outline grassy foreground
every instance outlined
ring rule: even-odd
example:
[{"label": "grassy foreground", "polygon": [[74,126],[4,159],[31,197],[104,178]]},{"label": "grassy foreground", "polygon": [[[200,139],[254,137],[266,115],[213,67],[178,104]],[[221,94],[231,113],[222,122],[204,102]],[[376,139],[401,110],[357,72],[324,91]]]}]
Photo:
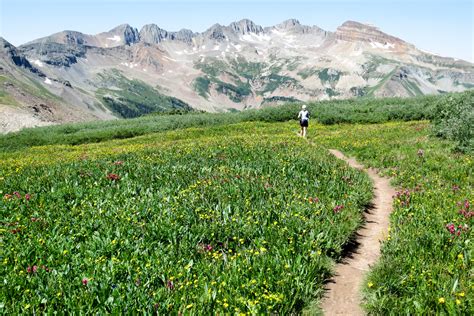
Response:
[{"label": "grassy foreground", "polygon": [[453,153],[454,143],[430,137],[430,126],[428,122],[411,122],[407,123],[391,123],[371,125],[347,125],[319,128],[313,138],[314,142],[326,147],[338,148],[347,154],[354,156],[365,165],[380,169],[382,173],[393,178],[399,191],[395,197],[390,232],[383,244],[381,260],[369,274],[365,289],[366,307],[369,314],[384,315],[415,314],[419,315],[436,314],[465,315],[474,314],[474,284],[473,280],[474,266],[473,238],[474,212],[472,205],[474,197],[474,156],[465,154]]},{"label": "grassy foreground", "polygon": [[[201,114],[186,116],[182,121],[178,116],[162,117],[96,124],[89,129],[84,125],[60,126],[22,132],[0,137],[0,184],[2,223],[1,238],[5,246],[2,254],[4,282],[0,299],[2,312],[10,313],[61,310],[111,312],[125,311],[227,313],[299,312],[321,293],[321,282],[329,273],[331,260],[339,257],[343,246],[360,221],[360,211],[371,195],[366,176],[349,169],[326,153],[327,148],[336,148],[391,177],[398,188],[390,232],[383,244],[381,261],[369,274],[364,290],[366,310],[372,314],[474,314],[472,204],[474,194],[473,155],[456,153],[455,148],[472,148],[473,91],[438,100],[437,111],[448,117],[434,125],[436,133],[457,142],[435,138],[428,122],[394,122],[381,124],[311,125],[309,137],[314,146],[296,137],[296,123],[240,123],[244,121],[285,121],[294,116],[295,105],[226,115]],[[350,122],[383,122],[390,112],[371,109],[370,101],[363,106],[342,101],[340,105]],[[326,123],[344,122],[336,104],[328,102],[326,109],[317,103],[311,113]],[[409,119],[421,113],[428,117],[427,109],[400,111],[394,106],[394,119]],[[122,140],[108,140],[142,134],[148,135]],[[388,100],[377,105],[391,107]],[[203,128],[182,129],[190,126],[207,126]],[[448,111],[453,104],[458,110]],[[35,143],[50,145],[34,147]]]},{"label": "grassy foreground", "polygon": [[360,223],[363,206],[371,199],[371,186],[367,176],[344,165],[318,146],[312,146],[295,135],[293,124],[243,123],[224,127],[182,130],[144,136],[138,138],[77,146],[59,145],[35,147],[18,152],[0,154],[0,207],[2,218],[1,237],[4,244],[1,267],[3,282],[1,293],[2,311],[8,314],[53,312],[122,313],[246,313],[255,314],[273,312],[284,314],[300,311],[321,294],[323,281],[329,276],[332,260],[340,256],[343,246]]}]

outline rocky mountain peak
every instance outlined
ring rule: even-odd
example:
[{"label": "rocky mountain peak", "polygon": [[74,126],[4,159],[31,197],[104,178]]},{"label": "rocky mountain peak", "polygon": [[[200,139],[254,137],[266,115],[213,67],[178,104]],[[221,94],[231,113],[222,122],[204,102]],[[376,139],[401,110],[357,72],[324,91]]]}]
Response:
[{"label": "rocky mountain peak", "polygon": [[4,39],[5,38],[0,37],[0,57],[11,62],[17,66],[25,68],[31,72],[44,77],[43,73],[33,66],[32,66],[26,57],[13,45]]},{"label": "rocky mountain peak", "polygon": [[248,19],[243,19],[241,20],[236,22],[230,23],[229,27],[232,31],[240,34],[243,35],[250,33],[254,33],[258,34],[263,32],[263,28],[261,26],[257,25],[252,21]]},{"label": "rocky mountain peak", "polygon": [[[294,34],[316,34],[324,36],[327,36],[330,32],[325,31],[322,29],[316,26],[310,26],[301,24],[299,20],[295,19],[288,19],[273,27],[273,29],[283,30]],[[272,29],[271,27],[270,30]]]},{"label": "rocky mountain peak", "polygon": [[15,65],[26,68],[32,68],[32,67],[28,60],[18,51],[16,47],[4,39],[5,38],[0,37],[0,56],[1,56],[14,63]]},{"label": "rocky mountain peak", "polygon": [[64,45],[65,44],[72,45],[83,45],[87,44],[87,42],[83,33],[72,31],[67,30],[67,31],[62,32]]},{"label": "rocky mountain peak", "polygon": [[345,21],[342,25],[338,27],[335,33],[337,39],[354,42],[358,41],[367,42],[375,42],[385,44],[392,44],[407,45],[404,41],[396,37],[387,34],[381,31],[376,27],[369,24],[366,24],[354,21]]},{"label": "rocky mountain peak", "polygon": [[139,37],[142,42],[153,44],[157,44],[168,37],[168,33],[167,31],[160,28],[155,24],[148,24],[143,26],[139,33]]},{"label": "rocky mountain peak", "polygon": [[169,32],[165,30],[160,28],[154,24],[149,24],[142,27],[139,34],[140,41],[151,44],[157,44],[165,40],[176,40],[181,41],[187,43],[191,43],[193,38],[197,35],[189,29],[182,29],[177,32]]},{"label": "rocky mountain peak", "polygon": [[109,31],[108,33],[115,34],[121,36],[123,36],[124,43],[127,45],[132,44],[138,42],[140,38],[139,33],[137,29],[132,27],[128,24],[122,24],[118,26]]},{"label": "rocky mountain peak", "polygon": [[277,28],[284,29],[291,29],[297,26],[299,26],[302,24],[296,19],[288,19],[276,25]]},{"label": "rocky mountain peak", "polygon": [[181,41],[188,43],[191,43],[193,38],[197,35],[191,30],[187,29],[182,29],[179,31],[174,33],[173,35],[173,39]]},{"label": "rocky mountain peak", "polygon": [[204,36],[212,40],[220,41],[225,40],[226,37],[224,33],[224,27],[221,25],[216,23],[207,30],[204,32]]},{"label": "rocky mountain peak", "polygon": [[16,48],[10,43],[2,37],[0,37],[0,52],[2,53],[6,53],[11,51],[12,50]]}]

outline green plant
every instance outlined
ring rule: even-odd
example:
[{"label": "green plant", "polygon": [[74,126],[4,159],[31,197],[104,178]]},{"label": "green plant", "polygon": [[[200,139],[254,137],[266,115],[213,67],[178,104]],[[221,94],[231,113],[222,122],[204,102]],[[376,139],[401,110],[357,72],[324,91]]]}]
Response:
[{"label": "green plant", "polygon": [[444,98],[439,98],[436,102],[433,124],[434,133],[438,136],[457,141],[457,149],[463,151],[474,152],[474,91],[471,90],[462,94],[454,94]]},{"label": "green plant", "polygon": [[238,313],[297,313],[320,293],[324,280],[329,274],[332,260],[340,258],[342,249],[361,222],[363,208],[372,195],[370,182],[364,173],[351,169],[318,147],[311,146],[290,132],[293,127],[287,123],[273,124],[256,122],[172,131],[128,139],[76,146],[50,145],[3,155],[0,161],[0,188],[1,238],[8,246],[2,250],[2,312],[9,314],[66,312],[75,313],[156,313],[160,314],[197,313],[211,314]]}]

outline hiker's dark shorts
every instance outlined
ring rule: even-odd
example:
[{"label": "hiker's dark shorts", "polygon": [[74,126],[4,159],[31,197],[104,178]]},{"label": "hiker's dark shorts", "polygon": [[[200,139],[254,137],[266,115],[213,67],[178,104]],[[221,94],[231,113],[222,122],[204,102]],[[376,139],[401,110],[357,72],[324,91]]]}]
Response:
[{"label": "hiker's dark shorts", "polygon": [[300,122],[300,126],[303,127],[308,127],[308,125],[309,121],[307,120],[301,120]]}]

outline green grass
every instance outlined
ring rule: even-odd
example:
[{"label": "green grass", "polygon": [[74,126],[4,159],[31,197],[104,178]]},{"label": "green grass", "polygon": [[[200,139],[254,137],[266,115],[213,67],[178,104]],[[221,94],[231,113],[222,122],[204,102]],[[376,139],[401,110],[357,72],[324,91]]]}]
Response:
[{"label": "green grass", "polygon": [[[192,127],[222,125],[248,121],[258,121],[273,122],[286,121],[295,119],[300,108],[299,103],[289,104],[273,107],[266,107],[260,110],[248,110],[237,113],[220,114],[198,113],[190,113],[185,115],[153,116],[146,116],[133,119],[70,124],[27,129],[18,132],[0,136],[0,148],[4,151],[12,151],[27,147],[54,144],[78,144],[128,138],[155,132]],[[414,98],[390,98],[376,99],[364,98],[324,101],[308,104],[313,120],[325,124],[350,123],[373,123],[397,120],[405,121],[409,120],[430,119],[434,117],[436,102],[443,102],[452,96],[457,95],[462,99],[467,98],[470,94],[466,92],[461,94],[448,94],[441,96],[425,96]],[[67,135],[63,132],[67,130]]]},{"label": "green grass", "polygon": [[[393,183],[399,189],[394,201],[394,211],[391,216],[390,232],[382,244],[382,256],[378,264],[371,270],[365,285],[365,304],[369,314],[380,315],[398,314],[421,315],[470,315],[474,309],[474,290],[472,280],[474,257],[472,243],[474,218],[461,214],[459,210],[472,211],[472,206],[467,206],[466,202],[472,204],[474,195],[474,156],[453,152],[455,143],[432,137],[429,122],[411,122],[368,125],[346,125],[317,129],[314,133],[313,141],[322,146],[341,149],[346,155],[354,156],[364,165],[376,168],[382,173],[393,178]],[[451,224],[455,226],[453,235],[446,227]]]},{"label": "green grass", "polygon": [[257,92],[257,94],[262,95],[266,94],[264,93],[272,92],[279,88],[284,87],[291,85],[297,85],[298,81],[295,79],[291,77],[287,76],[283,76],[274,73],[262,78],[262,80],[267,81],[269,82],[265,84],[264,88]]},{"label": "green grass", "polygon": [[[125,77],[118,71],[109,71],[111,72],[102,73],[98,75],[100,81],[102,86],[96,92],[97,97],[111,110],[119,116],[123,118],[132,118],[155,112],[164,112],[178,110],[192,111],[192,109],[188,104],[176,98],[164,95],[154,88],[142,81],[134,79],[130,80]],[[109,88],[111,85],[114,89]]]},{"label": "green grass", "polygon": [[244,98],[252,94],[251,90],[250,85],[239,80],[234,84],[227,83],[220,80],[216,80],[216,91],[220,93],[225,94],[234,102],[238,103],[242,102]]},{"label": "green grass", "polygon": [[[76,313],[140,313],[177,314],[274,313],[281,314],[298,313],[321,294],[324,279],[329,275],[332,261],[340,257],[342,249],[360,223],[363,208],[371,196],[371,185],[366,175],[345,165],[317,146],[311,146],[294,134],[294,124],[242,123],[223,127],[180,130],[97,144],[74,146],[54,145],[3,155],[0,163],[2,239],[7,245],[2,252],[2,312],[9,314],[64,311]],[[336,205],[345,206],[338,213],[333,210]]]},{"label": "green grass", "polygon": [[216,58],[206,58],[204,62],[195,62],[194,67],[197,69],[199,69],[204,73],[212,77],[218,77],[221,73],[226,71],[229,67],[227,63],[223,61]]},{"label": "green grass", "polygon": [[256,62],[251,62],[240,56],[236,59],[231,61],[230,64],[234,72],[238,75],[249,80],[252,80],[260,76],[268,66],[266,63]]},{"label": "green grass", "polygon": [[[205,98],[209,97],[209,92],[210,84],[213,83],[217,92],[223,94],[227,95],[230,100],[236,103],[240,103],[248,96],[254,94],[251,89],[250,82],[255,80],[264,82],[264,86],[260,91],[255,91],[258,95],[262,95],[268,92],[272,92],[281,87],[298,84],[297,80],[288,76],[284,76],[277,74],[281,71],[282,67],[279,63],[270,64],[258,62],[251,62],[240,56],[235,60],[231,60],[228,62],[214,58],[207,58],[204,62],[195,62],[195,68],[199,69],[207,75],[206,77],[198,77],[194,83],[194,89],[201,96]],[[232,82],[225,82],[218,78],[222,73],[232,77]],[[271,73],[267,75],[261,75],[267,71]]]},{"label": "green grass", "polygon": [[[320,80],[323,85],[330,84],[333,88],[338,81],[343,73],[337,70],[326,68],[320,69],[312,67],[313,68],[306,68],[301,70],[297,73],[302,79],[306,79],[313,76],[317,76]],[[333,96],[337,94],[327,93],[329,96]]]},{"label": "green grass", "polygon": [[17,101],[8,93],[0,87],[0,104],[9,105],[19,105]]},{"label": "green grass", "polygon": [[325,91],[328,96],[331,97],[340,95],[341,94],[334,89],[330,88],[326,88]]},{"label": "green grass", "polygon": [[332,84],[338,81],[340,77],[343,73],[333,69],[325,68],[319,71],[318,72],[318,76],[324,86],[325,83],[330,83]]},{"label": "green grass", "polygon": [[417,84],[407,79],[403,80],[401,80],[402,85],[404,86],[406,90],[410,93],[411,96],[419,96],[423,95],[423,93],[417,85]]},{"label": "green grass", "polygon": [[200,96],[207,99],[209,95],[209,87],[211,83],[211,80],[207,77],[198,77],[194,80],[193,85],[193,86],[196,92],[197,91]]},{"label": "green grass", "polygon": [[[248,96],[253,94],[248,81],[253,79],[261,71],[261,67],[266,66],[262,63],[247,62],[243,57],[239,57],[238,61],[233,60],[229,63],[215,58],[208,58],[203,62],[195,62],[195,68],[199,69],[208,75],[204,77],[198,77],[194,82],[193,86],[195,91],[197,91],[199,95],[207,99],[209,95],[209,90],[212,83],[218,93],[227,95],[230,100],[236,103],[240,103]],[[218,76],[225,74],[233,78],[233,82],[231,83],[222,81]],[[243,82],[240,77],[246,78],[247,82]]]},{"label": "green grass", "polygon": [[[68,311],[79,313],[116,313],[203,314],[252,313],[297,314],[316,305],[322,293],[322,284],[361,220],[361,212],[371,195],[368,178],[327,154],[327,149],[335,148],[392,178],[397,190],[389,232],[382,244],[382,258],[369,274],[364,287],[365,307],[370,314],[437,314],[470,315],[474,308],[472,226],[472,198],[474,194],[474,156],[457,151],[466,138],[470,141],[473,90],[465,93],[403,99],[358,99],[320,102],[308,105],[312,116],[308,143],[295,136],[298,126],[295,117],[300,105],[295,104],[229,114],[198,114],[143,117],[139,119],[37,128],[0,137],[0,211],[2,215],[1,237],[7,246],[2,249],[2,312],[8,314]],[[427,121],[405,122],[399,121],[432,118],[434,127]],[[343,211],[335,214],[333,207],[342,204]]]},{"label": "green grass", "polygon": [[396,72],[398,68],[394,68],[391,72],[384,76],[383,77],[376,85],[367,89],[367,96],[370,97],[374,96],[374,93],[379,89],[385,85]]},{"label": "green grass", "polygon": [[28,83],[23,82],[11,77],[0,75],[0,84],[2,85],[0,88],[0,103],[12,105],[18,105],[18,102],[10,95],[6,92],[3,86],[4,83],[10,83],[19,88],[27,92],[36,97],[42,98],[48,100],[58,101],[62,101],[62,99],[56,95],[50,92],[39,83],[36,81],[28,78]]}]

